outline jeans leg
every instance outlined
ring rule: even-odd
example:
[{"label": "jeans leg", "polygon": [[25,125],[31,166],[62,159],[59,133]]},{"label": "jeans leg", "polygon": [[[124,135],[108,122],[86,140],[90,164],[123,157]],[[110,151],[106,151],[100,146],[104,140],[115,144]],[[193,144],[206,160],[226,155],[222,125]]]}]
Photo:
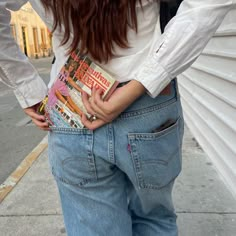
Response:
[{"label": "jeans leg", "polygon": [[60,195],[66,229],[68,236],[105,236],[109,235],[116,236],[132,236],[132,225],[130,215],[128,214],[127,203],[127,195],[123,183],[126,182],[124,174],[118,170],[117,170],[115,174],[95,184],[90,183],[87,187],[83,189],[70,186],[58,180],[57,183]]},{"label": "jeans leg", "polygon": [[129,207],[131,214],[133,226],[132,227],[133,232],[133,236],[178,236],[178,231],[176,221],[177,217],[174,210],[171,193],[173,186],[173,181],[163,188],[159,190],[147,190],[149,191],[138,190],[131,186],[130,195],[130,202]]},{"label": "jeans leg", "polygon": [[[179,174],[181,170],[181,151],[183,132],[183,118],[181,106],[176,88],[174,83],[172,83],[172,92],[170,96],[159,96],[155,100],[145,95],[125,111],[114,123],[114,129],[116,140],[116,147],[117,165],[126,173],[130,180],[130,184],[128,190],[129,208],[132,219],[133,232],[133,236],[177,236],[178,232],[176,222],[176,216],[172,201],[172,190],[175,179]],[[171,119],[171,125],[161,127]]]},{"label": "jeans leg", "polygon": [[116,236],[132,236],[132,224],[130,215],[128,211],[126,184],[128,183],[126,175],[104,157],[107,153],[107,140],[103,140],[103,147],[99,146],[100,156],[94,155],[95,146],[92,133],[79,131],[72,134],[67,132],[58,131],[50,133],[49,138],[49,159],[53,174],[56,180],[60,196],[66,230],[68,236],[105,236],[109,235]]}]

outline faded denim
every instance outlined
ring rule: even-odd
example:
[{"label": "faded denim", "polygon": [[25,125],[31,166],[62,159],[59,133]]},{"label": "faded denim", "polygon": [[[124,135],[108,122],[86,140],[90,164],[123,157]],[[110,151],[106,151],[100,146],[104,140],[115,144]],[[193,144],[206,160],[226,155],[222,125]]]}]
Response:
[{"label": "faded denim", "polygon": [[[60,195],[66,229],[68,236],[160,236],[177,236],[176,216],[172,201],[172,190],[175,179],[181,171],[181,150],[184,125],[182,111],[176,80],[171,82],[171,95],[161,95],[154,99],[146,95],[141,97],[114,121],[94,131],[86,129],[72,129],[54,128],[49,134],[49,159],[52,171],[57,183]],[[169,118],[177,121],[170,127],[158,132],[152,132]]]}]

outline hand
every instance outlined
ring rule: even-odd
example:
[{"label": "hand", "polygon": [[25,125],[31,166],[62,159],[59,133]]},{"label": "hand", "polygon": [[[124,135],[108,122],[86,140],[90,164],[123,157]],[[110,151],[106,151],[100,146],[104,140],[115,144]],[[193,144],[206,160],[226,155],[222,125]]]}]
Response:
[{"label": "hand", "polygon": [[85,114],[82,114],[82,122],[89,130],[94,130],[112,121],[131,104],[140,96],[146,92],[145,87],[138,81],[133,80],[121,87],[119,87],[113,92],[111,96],[107,101],[103,101],[102,96],[102,90],[93,88],[92,91],[91,97],[89,98],[88,94],[84,92],[82,94],[82,99],[85,107],[88,113],[92,115],[96,115],[97,119],[93,121],[91,121],[87,118]]},{"label": "hand", "polygon": [[35,105],[24,109],[24,111],[27,115],[31,117],[32,120],[37,127],[42,130],[49,131],[50,129],[48,123],[46,121],[44,116],[37,113],[37,109],[39,105],[39,103]]}]

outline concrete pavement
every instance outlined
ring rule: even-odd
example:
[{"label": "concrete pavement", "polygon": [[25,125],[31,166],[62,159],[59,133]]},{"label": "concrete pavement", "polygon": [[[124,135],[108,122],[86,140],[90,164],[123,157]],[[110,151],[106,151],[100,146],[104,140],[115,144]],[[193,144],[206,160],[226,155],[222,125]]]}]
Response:
[{"label": "concrete pavement", "polygon": [[[186,127],[185,132],[183,154],[183,170],[175,185],[174,194],[174,199],[178,216],[179,236],[236,236],[236,200],[232,194],[224,184],[221,178],[216,171],[213,165],[206,155],[193,138],[188,129]],[[62,215],[57,191],[54,180],[49,171],[47,156],[47,149],[46,149],[33,164],[29,170],[2,202],[0,206],[0,236],[53,236],[66,235],[63,223]],[[107,234],[112,236],[112,232],[107,232]]]},{"label": "concrete pavement", "polygon": [[[6,179],[18,166],[25,157],[40,141],[45,135],[45,133],[37,128],[32,122],[29,116],[26,115],[16,99],[15,95],[12,88],[10,88],[0,81],[0,132],[1,136],[0,143],[0,184],[2,184]],[[51,65],[52,57],[45,57],[47,58],[34,59],[30,59],[30,61],[34,67],[35,67],[46,84],[48,84],[50,76]]]}]

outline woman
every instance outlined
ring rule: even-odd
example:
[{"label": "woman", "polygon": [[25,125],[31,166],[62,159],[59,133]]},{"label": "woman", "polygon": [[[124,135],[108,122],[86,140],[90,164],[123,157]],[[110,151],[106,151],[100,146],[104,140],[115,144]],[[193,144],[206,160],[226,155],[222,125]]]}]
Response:
[{"label": "woman", "polygon": [[83,95],[83,102],[88,112],[97,118],[92,122],[82,115],[82,120],[86,129],[73,129],[49,128],[44,118],[36,113],[37,105],[46,94],[46,87],[28,60],[20,52],[10,35],[10,14],[8,10],[16,10],[27,1],[3,0],[0,4],[0,77],[5,83],[14,88],[15,93],[22,107],[38,127],[44,130],[49,130],[49,161],[59,189],[67,235],[139,235],[143,236],[152,235],[177,235],[176,217],[171,194],[174,182],[181,169],[181,148],[183,133],[183,116],[175,77],[186,69],[194,62],[216,30],[229,10],[236,5],[235,0],[184,0],[177,14],[166,27],[165,32],[161,34],[159,18],[160,1],[150,0],[124,0],[120,1],[106,0],[77,0],[29,1],[51,30],[54,29],[53,37],[56,60],[52,69],[49,88],[66,59],[67,52],[78,47],[84,53],[88,53],[96,62],[115,77],[121,83],[106,103],[101,98],[101,91],[93,89],[92,96]]}]

